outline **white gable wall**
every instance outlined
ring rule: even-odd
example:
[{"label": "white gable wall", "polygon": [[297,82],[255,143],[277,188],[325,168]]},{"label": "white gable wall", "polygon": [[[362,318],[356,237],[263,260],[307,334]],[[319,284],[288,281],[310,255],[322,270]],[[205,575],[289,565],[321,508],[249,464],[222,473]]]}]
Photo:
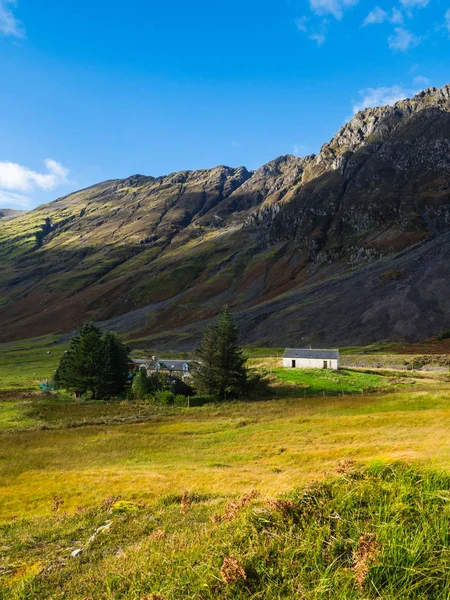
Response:
[{"label": "white gable wall", "polygon": [[[337,370],[339,369],[339,359],[323,359],[301,358],[283,358],[283,367],[288,368],[318,369],[324,369],[324,361],[326,360],[328,369]],[[295,361],[295,366],[293,366],[293,361]]]}]

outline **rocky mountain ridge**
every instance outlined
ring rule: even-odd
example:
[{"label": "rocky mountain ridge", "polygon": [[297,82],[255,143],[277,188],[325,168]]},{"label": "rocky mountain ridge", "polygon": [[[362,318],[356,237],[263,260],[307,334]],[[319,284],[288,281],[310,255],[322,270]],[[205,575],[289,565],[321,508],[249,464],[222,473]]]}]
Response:
[{"label": "rocky mountain ridge", "polygon": [[[57,200],[0,225],[0,314],[3,339],[16,339],[51,332],[69,332],[85,318],[93,318],[130,335],[174,348],[192,346],[202,326],[227,302],[232,306],[243,323],[245,341],[278,345],[297,343],[306,336],[312,343],[352,343],[394,339],[418,339],[447,325],[447,301],[440,294],[429,314],[430,298],[425,301],[415,288],[422,279],[413,275],[418,248],[434,247],[436,256],[424,251],[423,268],[441,274],[447,256],[441,243],[450,229],[450,85],[440,89],[431,88],[389,107],[369,108],[359,113],[314,155],[304,157],[282,156],[255,171],[227,167],[175,173],[162,177],[135,175],[122,180],[107,181]],[[341,297],[348,298],[349,269],[353,288],[365,288],[372,269],[379,279],[370,296],[364,295],[364,315],[346,336],[336,322],[349,323]],[[398,290],[399,311],[386,310],[386,323],[372,306],[383,305],[389,285]],[[406,287],[415,298],[416,308],[402,313],[421,315],[414,328],[403,322],[401,307],[407,305]],[[308,291],[319,284],[324,294],[312,301]],[[393,266],[404,251],[407,257],[400,270]],[[321,328],[315,327],[325,311],[332,312]],[[331,311],[330,294],[339,310]]]}]

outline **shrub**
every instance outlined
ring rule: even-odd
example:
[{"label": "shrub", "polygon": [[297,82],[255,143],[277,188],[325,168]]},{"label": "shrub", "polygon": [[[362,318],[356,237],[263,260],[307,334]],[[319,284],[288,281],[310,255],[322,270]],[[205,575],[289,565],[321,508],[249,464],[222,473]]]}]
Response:
[{"label": "shrub", "polygon": [[156,400],[158,404],[169,406],[174,404],[175,399],[175,395],[170,391],[159,391],[154,394],[155,400]]},{"label": "shrub", "polygon": [[183,407],[187,407],[188,405],[188,399],[185,395],[179,394],[178,394],[175,396],[174,403],[175,406]]},{"label": "shrub", "polygon": [[210,403],[214,401],[214,397],[207,395],[196,395],[189,398],[189,406],[191,407],[195,407],[202,406],[205,404]]},{"label": "shrub", "polygon": [[195,392],[192,387],[182,380],[177,378],[172,381],[171,387],[171,391],[176,395],[189,396],[193,396]]}]

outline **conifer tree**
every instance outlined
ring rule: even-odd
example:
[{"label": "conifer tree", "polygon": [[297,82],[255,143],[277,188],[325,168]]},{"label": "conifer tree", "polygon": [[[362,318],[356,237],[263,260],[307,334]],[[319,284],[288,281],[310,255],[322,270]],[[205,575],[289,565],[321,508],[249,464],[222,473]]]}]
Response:
[{"label": "conifer tree", "polygon": [[101,331],[94,325],[88,322],[83,325],[71,341],[68,349],[63,355],[55,375],[55,382],[61,387],[78,394],[90,393],[94,399],[117,394],[123,390],[125,384],[128,367],[128,349],[116,339],[113,334],[106,334],[102,336]]},{"label": "conifer tree", "polygon": [[220,398],[225,399],[229,395],[234,396],[239,395],[245,391],[247,380],[246,360],[241,349],[238,347],[238,330],[231,311],[228,306],[221,313],[219,319],[217,331],[217,364],[219,395]]},{"label": "conifer tree", "polygon": [[196,351],[197,367],[193,372],[195,388],[200,392],[223,399],[230,397],[238,396],[244,392],[247,384],[247,371],[245,366],[246,360],[238,344],[238,330],[230,310],[227,306],[219,316],[218,324],[207,327],[204,332],[199,346]]},{"label": "conifer tree", "polygon": [[101,350],[101,357],[99,387],[98,393],[100,397],[104,397],[108,398],[116,396],[122,392],[128,380],[128,356],[129,352],[127,347],[119,341],[114,333],[108,332],[103,335]]},{"label": "conifer tree", "polygon": [[197,365],[193,372],[194,386],[198,393],[213,396],[217,395],[218,391],[218,363],[217,354],[218,328],[214,324],[206,328],[202,335],[201,341],[195,353]]}]

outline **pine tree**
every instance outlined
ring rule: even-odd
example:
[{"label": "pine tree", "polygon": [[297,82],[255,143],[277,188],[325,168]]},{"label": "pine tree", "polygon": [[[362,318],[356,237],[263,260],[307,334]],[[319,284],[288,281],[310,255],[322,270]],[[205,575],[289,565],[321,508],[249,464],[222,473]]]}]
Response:
[{"label": "pine tree", "polygon": [[227,396],[238,396],[244,392],[246,387],[247,379],[246,359],[243,355],[243,351],[238,347],[238,330],[231,311],[228,306],[221,313],[219,319],[217,331],[217,357],[219,397],[225,400]]},{"label": "pine tree", "polygon": [[223,399],[238,396],[245,392],[247,381],[246,359],[238,345],[238,330],[230,310],[227,306],[221,313],[217,325],[210,326],[205,329],[199,346],[196,351],[196,356],[198,364],[193,374],[195,386],[198,392],[203,393]]},{"label": "pine tree", "polygon": [[193,372],[194,386],[198,393],[213,396],[218,395],[219,383],[217,352],[218,328],[214,324],[206,328],[203,333],[200,344],[196,350],[195,355],[197,365]]},{"label": "pine tree", "polygon": [[128,365],[128,349],[116,339],[113,334],[106,334],[102,336],[101,331],[91,323],[86,323],[79,329],[62,358],[55,374],[55,382],[60,386],[79,395],[90,393],[94,399],[118,394],[123,390],[126,380]]},{"label": "pine tree", "polygon": [[99,376],[99,386],[98,393],[99,397],[103,397],[110,398],[118,395],[123,391],[128,379],[128,374],[129,351],[127,347],[118,340],[114,333],[108,332],[104,334],[102,341],[101,354],[102,355]]}]

